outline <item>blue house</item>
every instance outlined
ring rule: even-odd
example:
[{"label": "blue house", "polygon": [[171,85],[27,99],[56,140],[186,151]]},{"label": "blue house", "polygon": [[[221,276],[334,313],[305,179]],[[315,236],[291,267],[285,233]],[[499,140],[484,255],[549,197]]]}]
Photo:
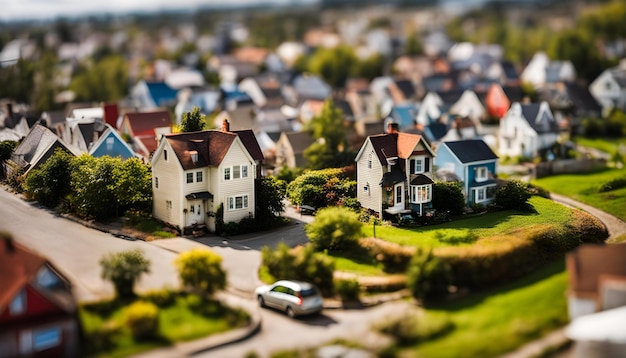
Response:
[{"label": "blue house", "polygon": [[94,157],[102,157],[107,155],[113,157],[120,157],[124,160],[134,157],[139,157],[121,137],[115,129],[106,124],[107,128],[102,134],[98,140],[93,144],[88,153]]},{"label": "blue house", "polygon": [[448,178],[447,180],[455,179],[463,183],[463,189],[468,205],[477,204],[487,205],[494,200],[496,188],[496,166],[498,157],[482,139],[467,140],[446,142],[441,143],[437,149],[437,154],[434,160],[434,164],[437,169],[436,176]]}]

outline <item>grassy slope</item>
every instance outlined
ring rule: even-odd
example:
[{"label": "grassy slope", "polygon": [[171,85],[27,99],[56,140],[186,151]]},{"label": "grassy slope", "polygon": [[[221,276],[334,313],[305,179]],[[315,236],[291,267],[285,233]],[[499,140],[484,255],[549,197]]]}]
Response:
[{"label": "grassy slope", "polygon": [[455,329],[448,334],[437,339],[421,343],[412,348],[405,350],[402,355],[409,357],[419,356],[426,357],[491,357],[515,350],[524,344],[566,324],[568,320],[565,294],[567,285],[567,279],[563,259],[548,265],[521,279],[505,285],[481,292],[474,293],[463,299],[428,309],[428,314],[437,315],[447,315],[455,323]]},{"label": "grassy slope", "polygon": [[617,140],[612,140],[601,138],[603,139],[592,139],[580,137],[575,140],[577,144],[586,147],[594,148],[602,151],[611,155],[613,155],[617,150],[620,144],[626,144],[626,138],[622,138]]},{"label": "grassy slope", "polygon": [[[565,223],[570,217],[570,210],[559,204],[547,199],[539,197],[532,197],[528,202],[534,207],[536,212],[500,211],[453,221],[445,224],[406,229],[389,226],[376,226],[376,237],[408,246],[422,246],[435,247],[471,245],[471,243],[455,243],[455,240],[446,240],[446,238],[474,235],[478,238],[498,235],[535,224],[552,224]],[[367,226],[364,230],[365,236],[373,236],[373,226]]]},{"label": "grassy slope", "polygon": [[626,220],[626,188],[623,188],[603,193],[598,193],[598,188],[603,184],[613,179],[620,178],[626,178],[626,170],[622,169],[609,169],[597,173],[577,174],[560,175],[542,178],[533,181],[533,183],[555,193],[563,195],[574,199],[607,212],[623,220]]}]

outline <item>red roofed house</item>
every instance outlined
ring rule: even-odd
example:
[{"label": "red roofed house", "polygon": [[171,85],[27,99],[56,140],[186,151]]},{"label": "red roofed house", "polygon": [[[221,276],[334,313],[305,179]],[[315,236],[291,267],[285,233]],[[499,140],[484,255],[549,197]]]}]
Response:
[{"label": "red roofed house", "polygon": [[78,337],[78,325],[76,317],[77,307],[71,289],[71,284],[54,266],[43,257],[18,244],[9,236],[4,235],[0,240],[0,308],[0,356],[7,357],[27,356],[32,357],[77,357]]},{"label": "red roofed house", "polygon": [[422,217],[431,206],[433,177],[432,170],[432,160],[435,155],[429,145],[421,135],[398,132],[394,123],[390,123],[387,133],[369,136],[356,156],[357,174],[357,198],[363,207],[378,213],[382,219],[384,212],[392,215],[403,214],[415,214]]},{"label": "red roofed house", "polygon": [[172,118],[170,112],[166,110],[159,110],[147,112],[129,112],[124,115],[119,130],[123,137],[128,136],[132,141],[133,150],[145,158],[149,158],[153,152],[158,148],[158,140],[161,136],[172,132]]},{"label": "red roofed house", "polygon": [[220,204],[224,205],[224,223],[237,222],[255,214],[255,178],[259,176],[259,169],[263,160],[263,155],[254,135],[251,130],[231,132],[226,120],[221,130],[213,130],[165,135],[154,154],[151,162],[153,175],[153,214],[155,218],[183,230],[195,227],[207,227],[209,231],[215,231],[215,214]]}]

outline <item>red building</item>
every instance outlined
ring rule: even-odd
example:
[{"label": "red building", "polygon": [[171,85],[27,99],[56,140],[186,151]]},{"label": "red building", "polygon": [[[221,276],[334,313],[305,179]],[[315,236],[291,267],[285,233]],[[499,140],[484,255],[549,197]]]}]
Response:
[{"label": "red building", "polygon": [[49,262],[45,258],[17,243],[8,234],[1,234],[0,242],[0,357],[73,357],[78,355],[78,327],[76,302],[72,294],[70,282]]}]

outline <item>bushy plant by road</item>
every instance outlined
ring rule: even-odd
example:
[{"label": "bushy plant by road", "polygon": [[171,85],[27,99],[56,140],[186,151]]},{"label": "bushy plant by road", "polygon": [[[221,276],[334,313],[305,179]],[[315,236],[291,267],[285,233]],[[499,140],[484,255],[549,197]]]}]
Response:
[{"label": "bushy plant by road", "polygon": [[299,205],[308,205],[317,208],[322,208],[328,206],[338,206],[342,205],[352,207],[354,206],[354,200],[349,201],[356,196],[356,182],[349,177],[349,168],[332,168],[327,169],[311,171],[299,176],[288,184],[286,194],[292,204]]},{"label": "bushy plant by road", "polygon": [[452,281],[450,266],[444,261],[434,255],[431,250],[418,249],[416,253],[411,260],[407,273],[407,284],[414,298],[419,299],[428,299],[438,297],[447,293],[448,287]]},{"label": "bushy plant by road", "polygon": [[504,209],[524,209],[528,206],[527,201],[532,196],[527,184],[518,180],[510,180],[496,191],[495,200],[496,205]]},{"label": "bushy plant by road", "polygon": [[159,310],[157,306],[152,303],[144,301],[136,301],[127,308],[124,313],[124,321],[129,328],[134,339],[139,341],[154,338],[158,336],[159,326]]},{"label": "bushy plant by road", "polygon": [[362,232],[363,223],[359,221],[358,214],[349,209],[340,207],[329,207],[318,211],[317,215],[313,221],[305,226],[305,231],[315,249],[319,251],[328,250],[346,250],[355,246],[359,237],[361,236]]},{"label": "bushy plant by road", "polygon": [[104,279],[110,281],[113,285],[118,298],[129,298],[134,296],[134,285],[141,275],[150,272],[150,262],[143,254],[141,250],[136,249],[134,250],[124,251],[116,253],[112,253],[107,255],[100,260],[100,265],[102,269],[101,276]]},{"label": "bushy plant by road", "polygon": [[25,179],[24,186],[24,190],[34,199],[45,206],[53,208],[60,204],[71,192],[71,164],[74,156],[61,148],[57,148],[52,156],[38,168],[31,171]]},{"label": "bushy plant by road", "polygon": [[209,296],[213,295],[217,291],[226,287],[226,273],[221,265],[222,261],[221,256],[207,249],[201,249],[197,248],[190,251],[181,253],[175,260],[175,265],[178,271],[179,277],[182,283],[197,292]]}]

